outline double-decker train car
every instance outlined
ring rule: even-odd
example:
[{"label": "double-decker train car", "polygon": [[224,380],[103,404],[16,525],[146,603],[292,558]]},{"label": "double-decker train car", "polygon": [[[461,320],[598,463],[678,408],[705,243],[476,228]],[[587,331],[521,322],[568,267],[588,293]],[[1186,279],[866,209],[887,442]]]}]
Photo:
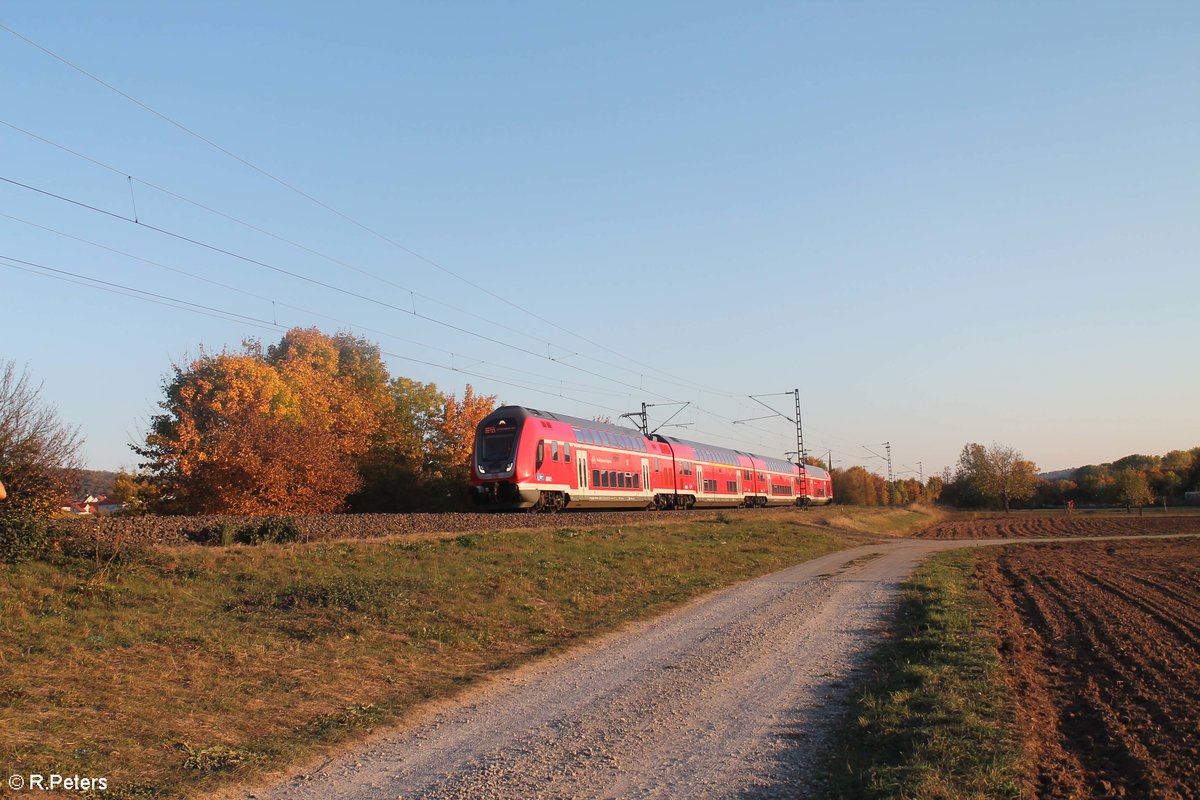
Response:
[{"label": "double-decker train car", "polygon": [[504,406],[488,415],[477,428],[472,465],[471,491],[478,507],[491,510],[522,509],[556,511],[568,508],[678,508],[824,504],[833,500],[830,476],[824,469],[661,435],[644,436],[639,432],[608,424],[517,406]]}]

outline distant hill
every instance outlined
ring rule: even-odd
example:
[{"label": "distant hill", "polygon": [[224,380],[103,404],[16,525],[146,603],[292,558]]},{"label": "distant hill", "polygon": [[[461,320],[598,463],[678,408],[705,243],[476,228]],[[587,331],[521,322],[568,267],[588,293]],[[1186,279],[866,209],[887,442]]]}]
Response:
[{"label": "distant hill", "polygon": [[1039,473],[1038,477],[1048,481],[1067,480],[1071,480],[1078,468],[1070,468],[1055,471]]},{"label": "distant hill", "polygon": [[91,495],[97,496],[111,494],[115,486],[116,471],[92,470],[85,469],[79,471],[79,497],[82,498]]}]

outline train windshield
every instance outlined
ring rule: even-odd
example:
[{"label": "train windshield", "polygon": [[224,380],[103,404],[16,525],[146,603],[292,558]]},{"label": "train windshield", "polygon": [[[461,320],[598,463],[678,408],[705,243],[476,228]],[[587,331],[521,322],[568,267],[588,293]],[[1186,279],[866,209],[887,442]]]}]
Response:
[{"label": "train windshield", "polygon": [[512,455],[516,432],[510,429],[494,432],[485,432],[481,438],[481,455],[480,460],[487,462],[509,460]]}]

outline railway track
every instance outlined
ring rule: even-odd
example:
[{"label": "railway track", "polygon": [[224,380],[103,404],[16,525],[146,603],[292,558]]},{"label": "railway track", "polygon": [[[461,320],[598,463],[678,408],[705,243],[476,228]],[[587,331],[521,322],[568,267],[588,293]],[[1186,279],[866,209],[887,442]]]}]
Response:
[{"label": "railway track", "polygon": [[[307,540],[320,540],[395,537],[427,537],[478,533],[501,530],[579,528],[673,521],[713,519],[717,517],[761,516],[769,510],[732,508],[682,511],[567,511],[555,514],[529,513],[464,513],[356,514],[302,515],[290,517]],[[261,517],[197,516],[193,517],[148,517],[130,518],[110,517],[58,521],[61,528],[84,536],[142,544],[185,545],[193,544],[195,531],[225,524],[239,526],[261,521]],[[804,514],[803,510],[796,508],[778,509],[774,512]]]}]

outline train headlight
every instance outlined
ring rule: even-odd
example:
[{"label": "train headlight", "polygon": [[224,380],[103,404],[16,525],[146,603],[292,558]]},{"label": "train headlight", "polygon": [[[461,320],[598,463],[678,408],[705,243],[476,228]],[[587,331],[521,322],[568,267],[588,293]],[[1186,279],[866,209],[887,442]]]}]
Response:
[{"label": "train headlight", "polygon": [[514,463],[509,463],[505,468],[506,473],[507,472],[513,470]]},{"label": "train headlight", "polygon": [[486,473],[486,469],[481,465],[478,465],[477,468],[479,473],[482,474]]}]

